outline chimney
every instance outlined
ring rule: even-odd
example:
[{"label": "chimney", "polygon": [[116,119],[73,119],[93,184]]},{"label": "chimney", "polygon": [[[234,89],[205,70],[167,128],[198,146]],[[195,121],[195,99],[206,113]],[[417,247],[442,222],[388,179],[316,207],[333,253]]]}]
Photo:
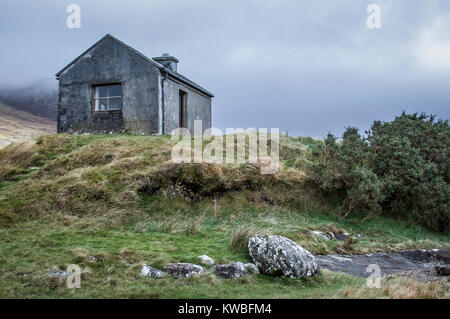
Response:
[{"label": "chimney", "polygon": [[174,72],[177,72],[177,64],[179,61],[178,59],[172,56],[171,56],[167,53],[163,53],[162,56],[158,57],[153,57],[153,60],[159,63],[168,68]]}]

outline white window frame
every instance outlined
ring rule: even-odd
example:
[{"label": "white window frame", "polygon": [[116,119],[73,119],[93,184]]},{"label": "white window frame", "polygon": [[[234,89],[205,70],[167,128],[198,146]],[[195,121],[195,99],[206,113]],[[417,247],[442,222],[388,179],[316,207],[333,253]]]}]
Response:
[{"label": "white window frame", "polygon": [[[92,90],[93,88],[93,111],[96,112],[105,112],[122,111],[122,104],[123,90],[122,83],[110,83],[106,84],[103,84],[93,85]],[[110,96],[109,94],[111,85],[112,86],[118,86],[116,85],[120,85],[121,89],[121,95],[119,96]],[[116,98],[120,98],[120,108],[118,108],[110,109],[110,99],[118,99]],[[97,89],[101,88],[102,87],[106,87],[107,91],[107,93],[105,97],[97,97]],[[98,109],[97,106],[98,108],[97,102],[102,100],[106,101],[106,109]]]}]

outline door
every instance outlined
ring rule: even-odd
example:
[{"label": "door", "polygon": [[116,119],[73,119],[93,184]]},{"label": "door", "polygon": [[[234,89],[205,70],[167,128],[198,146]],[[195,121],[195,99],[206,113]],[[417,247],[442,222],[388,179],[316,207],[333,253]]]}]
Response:
[{"label": "door", "polygon": [[179,90],[179,127],[182,128],[187,128],[187,92],[185,92],[181,90]]}]

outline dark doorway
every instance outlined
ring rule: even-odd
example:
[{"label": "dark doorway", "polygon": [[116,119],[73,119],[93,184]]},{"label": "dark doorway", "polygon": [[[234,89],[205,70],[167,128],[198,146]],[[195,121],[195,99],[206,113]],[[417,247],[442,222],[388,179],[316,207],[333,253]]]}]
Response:
[{"label": "dark doorway", "polygon": [[180,90],[179,91],[179,127],[182,128],[187,128],[187,103],[187,92]]}]

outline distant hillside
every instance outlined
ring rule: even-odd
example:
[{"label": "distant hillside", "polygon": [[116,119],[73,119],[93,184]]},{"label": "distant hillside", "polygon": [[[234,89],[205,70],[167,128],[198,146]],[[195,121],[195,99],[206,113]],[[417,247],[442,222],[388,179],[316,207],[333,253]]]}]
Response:
[{"label": "distant hillside", "polygon": [[15,142],[45,134],[56,133],[56,122],[53,121],[46,118],[39,117],[26,112],[15,109],[0,102],[0,148],[1,148],[13,142]]},{"label": "distant hillside", "polygon": [[57,114],[57,110],[58,94],[56,88],[49,87],[49,84],[35,84],[27,86],[10,88],[0,88],[0,101],[16,109],[24,111],[37,116],[47,118],[52,120],[56,120]]}]

